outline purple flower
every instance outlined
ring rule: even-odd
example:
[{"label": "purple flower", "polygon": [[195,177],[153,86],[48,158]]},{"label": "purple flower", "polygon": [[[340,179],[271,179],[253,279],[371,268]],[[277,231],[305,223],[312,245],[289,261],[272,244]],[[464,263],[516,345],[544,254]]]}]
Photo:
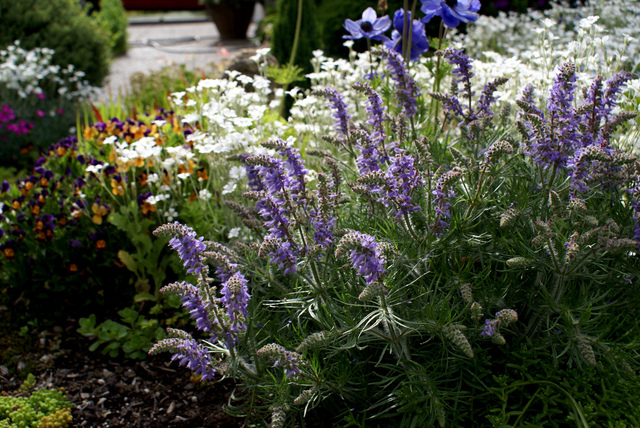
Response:
[{"label": "purple flower", "polygon": [[454,167],[453,169],[443,174],[438,180],[435,188],[432,192],[435,197],[434,201],[435,207],[436,219],[434,225],[431,226],[432,232],[438,236],[441,236],[443,232],[443,228],[448,225],[443,219],[452,217],[449,209],[451,205],[449,199],[455,196],[452,188],[454,182],[460,178],[462,174],[460,168]]},{"label": "purple flower", "polygon": [[349,258],[353,267],[357,270],[358,274],[364,277],[367,285],[370,285],[376,282],[387,272],[384,266],[386,259],[380,245],[376,242],[375,237],[357,232],[352,232],[343,236],[336,250],[335,257],[339,258],[348,251]]},{"label": "purple flower", "polygon": [[356,141],[355,147],[360,151],[360,156],[357,157],[356,162],[360,175],[363,175],[370,172],[379,171],[381,165],[385,159],[379,153],[377,142],[372,139],[370,134],[363,130],[359,129],[352,131]]},{"label": "purple flower", "polygon": [[485,320],[485,325],[482,330],[480,334],[484,337],[490,337],[495,333],[497,326],[497,320],[492,321],[488,319]]},{"label": "purple flower", "polygon": [[471,79],[474,75],[472,72],[472,60],[461,50],[449,48],[444,50],[444,56],[453,67],[452,73],[455,75],[456,83],[463,83],[464,87],[459,93],[463,93],[470,99],[473,95],[471,88]]},{"label": "purple flower", "polygon": [[196,322],[196,326],[199,330],[211,335],[215,339],[216,335],[215,333],[209,317],[209,313],[198,288],[187,282],[183,281],[181,282],[175,282],[162,287],[160,291],[162,293],[174,293],[180,296],[183,305],[189,312],[192,319]]},{"label": "purple flower", "polygon": [[204,237],[196,238],[196,232],[190,227],[182,225],[178,222],[162,225],[154,231],[154,235],[164,237],[173,236],[169,242],[169,246],[178,252],[179,258],[183,261],[183,265],[187,268],[187,273],[191,273],[199,275],[204,266],[201,255],[206,249],[206,245],[202,242]]},{"label": "purple flower", "polygon": [[389,29],[391,24],[388,16],[385,16],[378,19],[376,13],[373,8],[369,7],[363,12],[361,19],[355,22],[349,19],[345,19],[344,28],[351,34],[342,37],[346,39],[358,39],[363,38],[385,41],[390,39],[382,34]]},{"label": "purple flower", "polygon": [[395,206],[396,217],[401,216],[420,209],[420,206],[412,202],[412,193],[424,184],[420,172],[416,170],[413,157],[404,155],[402,150],[396,149],[397,154],[389,167],[387,175],[388,188],[389,188],[386,198],[390,202]]},{"label": "purple flower", "polygon": [[181,342],[176,346],[177,352],[171,358],[172,361],[178,361],[179,365],[184,366],[191,370],[195,373],[202,376],[202,380],[213,380],[215,372],[210,356],[208,355],[207,350],[202,347],[193,339],[184,340],[176,339],[167,339],[170,340],[178,340]]},{"label": "purple flower", "polygon": [[330,104],[330,105],[334,112],[332,116],[336,119],[334,126],[336,130],[345,136],[349,136],[349,122],[351,118],[347,110],[347,106],[343,100],[343,96],[336,90],[332,88],[324,88],[315,92],[326,97]]},{"label": "purple flower", "polygon": [[238,328],[245,329],[246,327],[239,322],[238,316],[241,314],[248,317],[247,309],[246,309],[251,296],[248,292],[247,281],[243,275],[238,271],[228,278],[228,279],[222,286],[221,292],[222,296],[220,300],[222,304],[226,307],[229,318],[232,323],[232,330],[237,331]]},{"label": "purple flower", "polygon": [[413,78],[409,73],[404,60],[397,52],[389,49],[381,49],[382,55],[387,61],[387,66],[390,72],[391,77],[395,82],[395,93],[404,115],[409,118],[417,113],[417,99],[421,94],[419,87]]},{"label": "purple flower", "polygon": [[5,193],[9,191],[10,187],[10,185],[7,180],[3,180],[2,184],[0,188],[0,191],[3,193]]},{"label": "purple flower", "polygon": [[270,259],[270,263],[277,264],[279,269],[285,274],[295,273],[297,270],[297,255],[300,251],[298,247],[288,242],[280,242],[273,251],[269,253]]},{"label": "purple flower", "polygon": [[[426,35],[423,23],[417,20],[412,20],[411,12],[407,12],[408,16],[407,25],[411,25],[411,34],[406,36],[411,38],[410,54],[409,57],[411,61],[415,61],[424,53],[429,49],[429,44]],[[405,19],[405,13],[403,9],[398,9],[394,15],[393,21],[394,29],[392,32],[392,39],[383,43],[389,49],[393,50],[401,55],[406,56],[402,49],[404,44],[403,37],[409,31],[404,31]]]},{"label": "purple flower", "polygon": [[[300,155],[298,149],[293,148],[286,146],[280,153],[286,157],[284,163],[287,171],[288,179],[290,184],[289,189],[291,191],[293,199],[298,202],[304,198],[305,182],[304,177],[309,173],[304,166],[304,161]],[[281,140],[280,140],[283,144],[285,143]]]},{"label": "purple flower", "polygon": [[75,239],[69,239],[68,241],[71,245],[74,248],[78,248],[82,246],[82,243],[79,241]]},{"label": "purple flower", "polygon": [[196,328],[199,330],[209,334],[215,336],[211,323],[209,319],[208,312],[200,295],[199,296],[197,287],[191,286],[192,290],[189,292],[184,294],[181,300],[184,308],[188,310],[192,319],[196,322]]},{"label": "purple flower", "polygon": [[4,123],[9,121],[15,119],[15,114],[13,110],[9,105],[3,105],[0,111],[0,122]]},{"label": "purple flower", "polygon": [[273,362],[273,367],[282,367],[285,371],[286,376],[289,378],[295,378],[299,375],[300,371],[299,367],[302,359],[302,355],[287,350],[283,346],[272,343],[264,346],[257,351],[257,355]]},{"label": "purple flower", "polygon": [[372,131],[370,135],[372,140],[378,144],[384,141],[386,134],[385,132],[384,117],[387,107],[383,105],[383,102],[379,94],[367,83],[359,82],[353,85],[354,89],[362,92],[367,96],[366,109],[369,114],[369,116],[366,122],[371,125]]},{"label": "purple flower", "polygon": [[421,0],[422,4],[421,10],[426,16],[422,18],[422,22],[427,23],[435,16],[440,16],[445,26],[452,28],[457,27],[462,22],[475,22],[478,18],[478,12],[481,6],[479,0]]}]

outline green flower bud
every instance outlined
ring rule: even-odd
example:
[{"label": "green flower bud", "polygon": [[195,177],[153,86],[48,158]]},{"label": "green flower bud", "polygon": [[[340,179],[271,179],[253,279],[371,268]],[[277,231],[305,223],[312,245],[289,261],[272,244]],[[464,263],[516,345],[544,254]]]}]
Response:
[{"label": "green flower bud", "polygon": [[595,367],[597,363],[596,361],[595,354],[593,348],[590,343],[592,341],[588,337],[581,335],[577,337],[578,348],[580,352],[585,359],[590,365]]},{"label": "green flower bud", "polygon": [[448,325],[443,328],[443,331],[446,337],[454,343],[466,356],[470,358],[474,358],[474,354],[470,344],[468,340],[461,330],[466,327],[459,325]]}]

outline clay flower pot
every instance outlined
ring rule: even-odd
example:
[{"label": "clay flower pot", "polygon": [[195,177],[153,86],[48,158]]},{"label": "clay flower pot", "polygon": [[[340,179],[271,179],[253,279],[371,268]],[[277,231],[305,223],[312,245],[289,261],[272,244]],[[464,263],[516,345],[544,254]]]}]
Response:
[{"label": "clay flower pot", "polygon": [[247,31],[252,19],[255,3],[250,1],[240,1],[236,2],[223,2],[219,4],[206,4],[207,13],[216,26],[220,34],[221,40],[231,40],[246,39]]}]

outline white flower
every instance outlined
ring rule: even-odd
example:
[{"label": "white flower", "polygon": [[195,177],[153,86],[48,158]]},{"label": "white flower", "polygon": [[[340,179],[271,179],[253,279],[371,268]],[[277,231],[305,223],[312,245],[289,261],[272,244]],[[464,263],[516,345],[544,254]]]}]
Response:
[{"label": "white flower", "polygon": [[190,173],[186,172],[178,174],[177,173],[177,177],[181,180],[185,180],[188,179],[191,175]]},{"label": "white flower", "polygon": [[233,166],[230,170],[229,175],[230,179],[236,180],[240,179],[246,176],[246,171],[244,167]]},{"label": "white flower", "polygon": [[147,180],[148,183],[153,183],[158,181],[159,179],[159,178],[158,174],[154,173],[152,173],[148,175]]},{"label": "white flower", "polygon": [[236,228],[232,228],[229,232],[228,237],[228,239],[231,239],[239,236],[241,229],[242,228],[237,227]]},{"label": "white flower", "polygon": [[207,200],[211,199],[212,195],[212,193],[207,189],[203,189],[199,191],[199,199],[207,201],[205,200]]},{"label": "white flower", "polygon": [[236,189],[237,186],[235,182],[233,181],[231,181],[224,186],[222,192],[223,195],[228,194],[232,192]]},{"label": "white flower", "polygon": [[197,113],[190,113],[186,115],[185,115],[183,119],[182,120],[183,123],[188,123],[190,124],[198,121],[199,119],[199,114]]},{"label": "white flower", "polygon": [[99,165],[99,164],[97,165],[90,165],[85,168],[86,172],[91,173],[97,174],[101,171],[100,170],[104,168],[104,165]]},{"label": "white flower", "polygon": [[108,137],[103,140],[103,145],[108,145],[112,144],[118,140],[118,137],[114,135]]},{"label": "white flower", "polygon": [[156,205],[157,203],[170,198],[170,194],[161,194],[157,195],[153,195],[149,196],[146,200],[146,202],[152,205]]}]

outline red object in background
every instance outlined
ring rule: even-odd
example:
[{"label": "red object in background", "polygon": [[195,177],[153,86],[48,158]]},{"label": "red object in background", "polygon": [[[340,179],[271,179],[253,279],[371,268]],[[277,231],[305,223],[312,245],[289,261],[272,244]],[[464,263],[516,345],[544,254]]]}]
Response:
[{"label": "red object in background", "polygon": [[204,6],[197,1],[199,0],[122,0],[123,5],[126,10],[199,10],[204,9]]}]

